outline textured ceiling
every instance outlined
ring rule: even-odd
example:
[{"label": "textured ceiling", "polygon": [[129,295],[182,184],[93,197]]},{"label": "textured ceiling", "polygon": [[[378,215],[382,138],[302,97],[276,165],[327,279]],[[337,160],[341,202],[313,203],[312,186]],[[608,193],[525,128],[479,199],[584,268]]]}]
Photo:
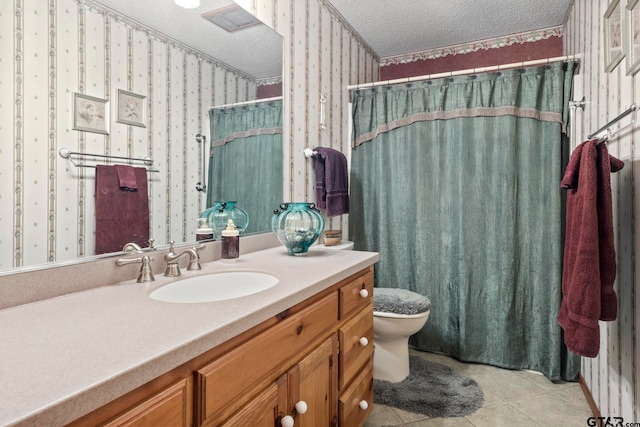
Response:
[{"label": "textured ceiling", "polygon": [[411,53],[449,46],[562,25],[571,0],[359,0],[328,0],[381,58]]},{"label": "textured ceiling", "polygon": [[282,60],[283,44],[282,37],[265,25],[256,26],[232,33],[228,33],[201,17],[202,13],[233,4],[232,0],[201,0],[201,5],[197,8],[189,10],[178,6],[171,0],[96,0],[96,2],[166,35],[258,79],[282,76]]},{"label": "textured ceiling", "polygon": [[[571,0],[324,0],[330,2],[379,56],[384,58],[541,29],[562,25]],[[282,67],[282,38],[265,25],[254,27],[231,34],[227,33],[200,17],[201,13],[231,4],[232,0],[201,0],[201,7],[189,10],[176,6],[172,0],[94,0],[99,3],[257,78],[268,78],[281,75]],[[295,0],[296,6],[305,4],[304,0]]]}]

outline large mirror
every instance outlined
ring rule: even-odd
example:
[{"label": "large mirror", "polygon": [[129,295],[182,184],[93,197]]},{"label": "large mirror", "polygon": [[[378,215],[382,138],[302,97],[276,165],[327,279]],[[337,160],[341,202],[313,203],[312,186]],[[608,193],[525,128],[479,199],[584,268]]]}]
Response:
[{"label": "large mirror", "polygon": [[[196,184],[216,176],[216,170],[209,171],[210,144],[212,139],[209,115],[211,107],[223,107],[261,98],[276,98],[282,94],[282,37],[262,23],[229,32],[211,23],[211,11],[229,9],[236,4],[230,0],[201,0],[199,7],[188,9],[176,5],[173,0],[60,0],[41,7],[26,9],[18,2],[0,2],[0,56],[8,59],[0,69],[0,89],[4,95],[0,105],[0,139],[5,142],[0,150],[0,201],[0,274],[22,268],[94,258],[96,245],[95,165],[120,162],[89,156],[93,154],[152,159],[154,172],[147,173],[151,236],[159,249],[172,240],[179,242],[194,242],[198,216],[207,208],[207,194],[196,190]],[[95,132],[76,126],[74,99],[95,98],[101,107],[98,117],[104,121]],[[141,103],[139,118],[130,122],[122,119],[120,93],[129,94]],[[241,159],[233,165],[235,185],[257,187],[268,184],[254,175],[242,183]],[[86,154],[75,158],[81,167],[58,155],[60,149]],[[248,214],[257,222],[266,223],[260,216],[271,217],[272,212],[251,212],[247,202]],[[243,198],[228,192],[214,178],[215,186],[225,199]],[[220,18],[242,26],[242,17],[232,15]],[[224,161],[214,160],[211,167],[230,167]],[[282,190],[282,181],[270,184],[279,195]],[[196,141],[196,135],[206,136],[206,146]],[[265,232],[264,226],[247,232]],[[272,192],[271,188],[264,186],[261,192]]]}]

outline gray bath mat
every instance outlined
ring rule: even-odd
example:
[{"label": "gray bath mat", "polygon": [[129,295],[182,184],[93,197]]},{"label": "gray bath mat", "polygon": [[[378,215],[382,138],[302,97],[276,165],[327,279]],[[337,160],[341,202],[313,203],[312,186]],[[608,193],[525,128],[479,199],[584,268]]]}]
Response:
[{"label": "gray bath mat", "polygon": [[474,380],[463,376],[446,366],[435,362],[427,361],[417,356],[410,356],[410,375],[398,384],[382,380],[374,380],[374,402],[395,407],[409,412],[420,413],[433,417],[461,417],[471,414],[481,407],[484,401],[484,396],[482,390]]}]

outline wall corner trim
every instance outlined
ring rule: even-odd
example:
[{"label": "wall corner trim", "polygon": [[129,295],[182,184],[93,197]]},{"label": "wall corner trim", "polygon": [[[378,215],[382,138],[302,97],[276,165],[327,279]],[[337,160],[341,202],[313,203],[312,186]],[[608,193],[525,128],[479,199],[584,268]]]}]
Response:
[{"label": "wall corner trim", "polygon": [[598,421],[598,427],[602,427],[602,421],[598,418],[602,416],[601,415],[600,411],[586,382],[582,374],[579,374],[579,383],[589,406],[591,409],[593,415]]}]

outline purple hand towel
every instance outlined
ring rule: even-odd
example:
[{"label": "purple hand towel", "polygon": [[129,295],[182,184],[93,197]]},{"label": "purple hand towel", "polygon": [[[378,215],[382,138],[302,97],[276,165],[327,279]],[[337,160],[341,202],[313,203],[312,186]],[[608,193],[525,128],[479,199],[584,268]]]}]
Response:
[{"label": "purple hand towel", "polygon": [[96,254],[108,253],[122,251],[123,246],[129,242],[134,242],[143,247],[147,247],[150,233],[149,226],[149,212],[147,178],[147,170],[141,166],[133,168],[138,186],[138,191],[121,191],[115,166],[96,165],[96,187],[95,191],[96,221],[95,237],[96,241]]},{"label": "purple hand towel", "polygon": [[117,164],[119,165],[115,165],[116,170],[120,189],[124,191],[137,191],[138,187],[137,184],[136,175],[133,167],[126,165],[121,165]]},{"label": "purple hand towel", "polygon": [[347,160],[344,154],[334,149],[325,147],[318,147],[314,149],[316,153],[314,157],[314,167],[316,178],[316,205],[321,209],[326,209],[326,215],[329,217],[341,215],[349,212],[348,175]]}]

